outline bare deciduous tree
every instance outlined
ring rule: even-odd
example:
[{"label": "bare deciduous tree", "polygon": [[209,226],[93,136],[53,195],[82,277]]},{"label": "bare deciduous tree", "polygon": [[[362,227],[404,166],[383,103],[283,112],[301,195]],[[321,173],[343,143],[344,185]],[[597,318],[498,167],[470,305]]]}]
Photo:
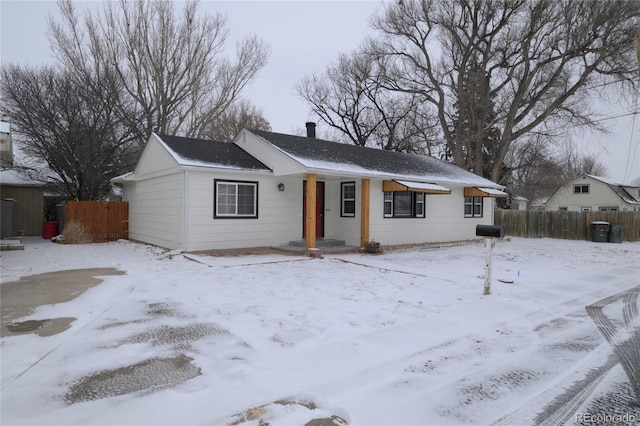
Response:
[{"label": "bare deciduous tree", "polygon": [[597,176],[606,176],[606,167],[599,161],[595,155],[586,153],[580,153],[574,141],[567,141],[558,149],[554,142],[543,136],[536,135],[517,144],[509,154],[506,163],[510,164],[509,180],[505,183],[510,189],[512,193],[523,196],[531,201],[536,200],[543,200],[549,197],[560,187],[572,179],[583,174],[589,174]]},{"label": "bare deciduous tree", "polygon": [[151,132],[199,137],[203,135],[207,126],[221,114],[238,98],[243,88],[254,79],[267,60],[269,47],[257,37],[248,37],[239,42],[233,62],[226,58],[224,49],[228,36],[225,18],[219,14],[214,15],[198,13],[198,1],[187,1],[180,17],[175,14],[173,2],[166,0],[122,0],[107,3],[95,17],[88,12],[82,26],[71,0],[59,0],[62,24],[50,19],[50,42],[57,57],[64,66],[76,74],[89,77],[92,73],[91,64],[114,70],[120,79],[127,96],[120,104],[128,106],[131,129],[145,142]]},{"label": "bare deciduous tree", "polygon": [[424,153],[430,151],[431,147],[433,122],[414,96],[390,91],[382,87],[379,77],[379,73],[375,68],[377,64],[361,52],[356,51],[348,55],[342,54],[336,63],[328,66],[324,74],[307,76],[296,85],[296,93],[307,102],[315,114],[332,128],[337,130],[351,143],[361,146],[376,146],[386,150]]},{"label": "bare deciduous tree", "polygon": [[[418,1],[407,0],[386,6],[385,13],[373,20],[380,37],[369,41],[367,49],[372,58],[378,58],[386,87],[392,90],[419,96],[432,107],[439,119],[441,133],[457,165],[464,167],[473,162],[476,173],[487,168],[477,165],[482,156],[475,156],[470,162],[466,156],[478,151],[474,149],[464,150],[466,140],[460,140],[461,133],[455,131],[456,106],[465,88],[471,87],[469,70],[483,73],[490,89],[484,93],[478,91],[465,96],[487,96],[495,104],[495,115],[488,122],[478,121],[470,128],[482,133],[495,126],[499,131],[499,139],[493,141],[490,173],[486,176],[497,182],[506,177],[502,175],[503,164],[514,142],[536,134],[554,136],[561,134],[567,124],[598,127],[589,98],[599,86],[616,84],[618,88],[637,85],[636,42],[640,18],[640,2],[620,0],[603,1],[599,0],[428,0]],[[476,142],[486,139],[471,136]]]},{"label": "bare deciduous tree", "polygon": [[203,136],[213,140],[229,142],[244,128],[260,130],[271,131],[271,127],[269,123],[263,116],[261,111],[244,98],[226,108],[224,112],[208,123],[204,130]]},{"label": "bare deciduous tree", "polygon": [[119,120],[119,113],[115,107],[122,90],[115,80],[104,78],[91,85],[78,84],[74,76],[50,67],[33,69],[10,65],[2,68],[0,76],[0,91],[3,101],[1,111],[11,116],[13,131],[17,137],[16,141],[21,150],[31,161],[31,167],[22,168],[30,177],[48,184],[53,184],[56,190],[68,198],[76,200],[92,200],[103,199],[111,190],[110,179],[131,170],[135,158],[132,154],[136,147],[135,139]]},{"label": "bare deciduous tree", "polygon": [[607,177],[607,168],[600,162],[595,154],[591,153],[581,153],[574,142],[569,142],[564,148],[563,152],[559,153],[559,161],[562,167],[563,173],[562,175],[563,183],[583,174],[587,174],[604,177]]}]

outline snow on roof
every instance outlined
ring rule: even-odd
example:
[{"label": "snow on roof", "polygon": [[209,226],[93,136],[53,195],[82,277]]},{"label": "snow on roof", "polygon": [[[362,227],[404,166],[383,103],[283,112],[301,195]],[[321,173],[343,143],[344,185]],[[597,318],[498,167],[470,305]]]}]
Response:
[{"label": "snow on roof", "polygon": [[33,180],[14,169],[0,171],[0,183],[4,185],[25,186],[44,186],[44,184],[40,182]]},{"label": "snow on roof", "polygon": [[606,184],[625,202],[629,204],[640,204],[640,201],[638,200],[623,187],[638,188],[633,186],[620,184],[608,178],[607,178],[587,174],[583,175],[599,181],[600,181]]},{"label": "snow on roof", "polygon": [[211,167],[242,170],[265,171],[270,171],[268,167],[233,143],[215,141],[164,135],[158,135],[158,140],[164,145],[167,150],[181,166]]},{"label": "snow on roof", "polygon": [[487,193],[488,194],[495,195],[499,195],[504,196],[505,194],[506,193],[498,189],[485,187],[478,187],[479,190]]},{"label": "snow on roof", "polygon": [[121,183],[127,180],[128,180],[129,177],[133,176],[134,172],[128,172],[126,173],[115,177],[110,180],[113,183]]},{"label": "snow on roof", "polygon": [[[436,183],[448,183],[499,189],[504,187],[454,165],[428,156],[370,148],[305,137],[255,130],[248,130],[309,170],[332,175],[341,175],[387,179],[400,179],[414,181]],[[268,167],[235,144],[231,143],[164,135],[155,135],[180,166],[195,166],[257,171],[271,171]]]},{"label": "snow on roof", "polygon": [[395,180],[395,182],[410,188],[423,189],[427,190],[444,191],[450,191],[450,189],[436,184],[420,182],[407,181],[399,180]]},{"label": "snow on roof", "polygon": [[609,185],[622,186],[624,186],[620,183],[616,182],[613,180],[609,178],[603,177],[587,174],[585,174],[585,176],[598,180]]},{"label": "snow on roof", "polygon": [[261,138],[304,166],[309,169],[316,169],[339,174],[344,173],[355,174],[365,177],[375,177],[445,183],[452,183],[493,188],[504,188],[499,185],[454,165],[429,156],[384,150],[305,137],[255,130],[248,131]]}]

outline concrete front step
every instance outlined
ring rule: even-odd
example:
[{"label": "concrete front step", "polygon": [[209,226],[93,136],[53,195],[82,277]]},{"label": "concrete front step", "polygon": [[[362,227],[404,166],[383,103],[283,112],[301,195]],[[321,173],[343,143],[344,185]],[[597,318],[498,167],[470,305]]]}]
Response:
[{"label": "concrete front step", "polygon": [[[316,248],[330,247],[334,247],[345,246],[345,240],[332,239],[316,238]],[[293,240],[289,242],[289,246],[300,247],[306,247],[306,242],[305,238],[300,240]]]},{"label": "concrete front step", "polygon": [[[324,254],[349,253],[358,251],[359,247],[343,245],[337,246],[329,246],[317,247],[323,255]],[[294,253],[304,255],[308,253],[305,246],[283,245],[272,248],[290,253]]]},{"label": "concrete front step", "polygon": [[0,240],[0,250],[2,251],[15,250],[24,250],[24,246],[22,241],[23,240],[15,238],[17,239],[6,239]]}]

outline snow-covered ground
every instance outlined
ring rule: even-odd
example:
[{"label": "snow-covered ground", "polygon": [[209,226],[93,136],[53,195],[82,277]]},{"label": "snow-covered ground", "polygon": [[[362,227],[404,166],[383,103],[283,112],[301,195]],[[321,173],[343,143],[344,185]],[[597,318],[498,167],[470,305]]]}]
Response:
[{"label": "snow-covered ground", "polygon": [[[312,419],[333,417],[334,424],[373,425],[523,424],[591,424],[588,416],[617,416],[618,424],[640,419],[640,409],[629,404],[633,389],[613,350],[584,308],[605,298],[640,285],[640,242],[616,244],[558,240],[513,238],[498,242],[494,250],[492,295],[483,296],[485,248],[482,243],[443,248],[425,247],[374,255],[356,254],[327,255],[323,260],[276,254],[238,256],[168,255],[159,249],[127,241],[84,245],[62,245],[27,237],[24,251],[2,251],[2,285],[31,274],[85,268],[117,268],[126,274],[105,276],[104,281],[69,302],[42,306],[20,321],[70,317],[77,318],[68,330],[49,337],[27,334],[2,338],[1,425],[33,424],[60,425],[304,425]],[[622,304],[617,302],[607,307],[609,318],[622,314]]]}]

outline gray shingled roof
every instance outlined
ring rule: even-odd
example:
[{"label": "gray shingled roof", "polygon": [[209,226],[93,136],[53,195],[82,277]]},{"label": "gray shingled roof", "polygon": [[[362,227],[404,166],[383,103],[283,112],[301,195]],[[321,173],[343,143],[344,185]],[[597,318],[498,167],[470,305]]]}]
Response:
[{"label": "gray shingled roof", "polygon": [[158,135],[159,137],[173,153],[178,155],[182,165],[202,165],[238,169],[262,171],[267,171],[271,169],[233,143],[231,143],[166,135]]},{"label": "gray shingled roof", "polygon": [[[625,185],[615,182],[610,179],[593,175],[587,174],[585,175],[600,181],[606,184],[625,202],[629,204],[640,204],[633,195],[628,193],[628,192],[624,187]],[[630,184],[625,186],[631,186]]]},{"label": "gray shingled roof", "polygon": [[324,165],[328,168],[338,171],[347,169],[351,167],[385,175],[409,177],[416,179],[454,182],[491,187],[499,187],[494,183],[454,165],[429,156],[390,151],[328,141],[319,139],[255,130],[248,130],[252,133],[260,137],[309,168],[319,168]]}]

